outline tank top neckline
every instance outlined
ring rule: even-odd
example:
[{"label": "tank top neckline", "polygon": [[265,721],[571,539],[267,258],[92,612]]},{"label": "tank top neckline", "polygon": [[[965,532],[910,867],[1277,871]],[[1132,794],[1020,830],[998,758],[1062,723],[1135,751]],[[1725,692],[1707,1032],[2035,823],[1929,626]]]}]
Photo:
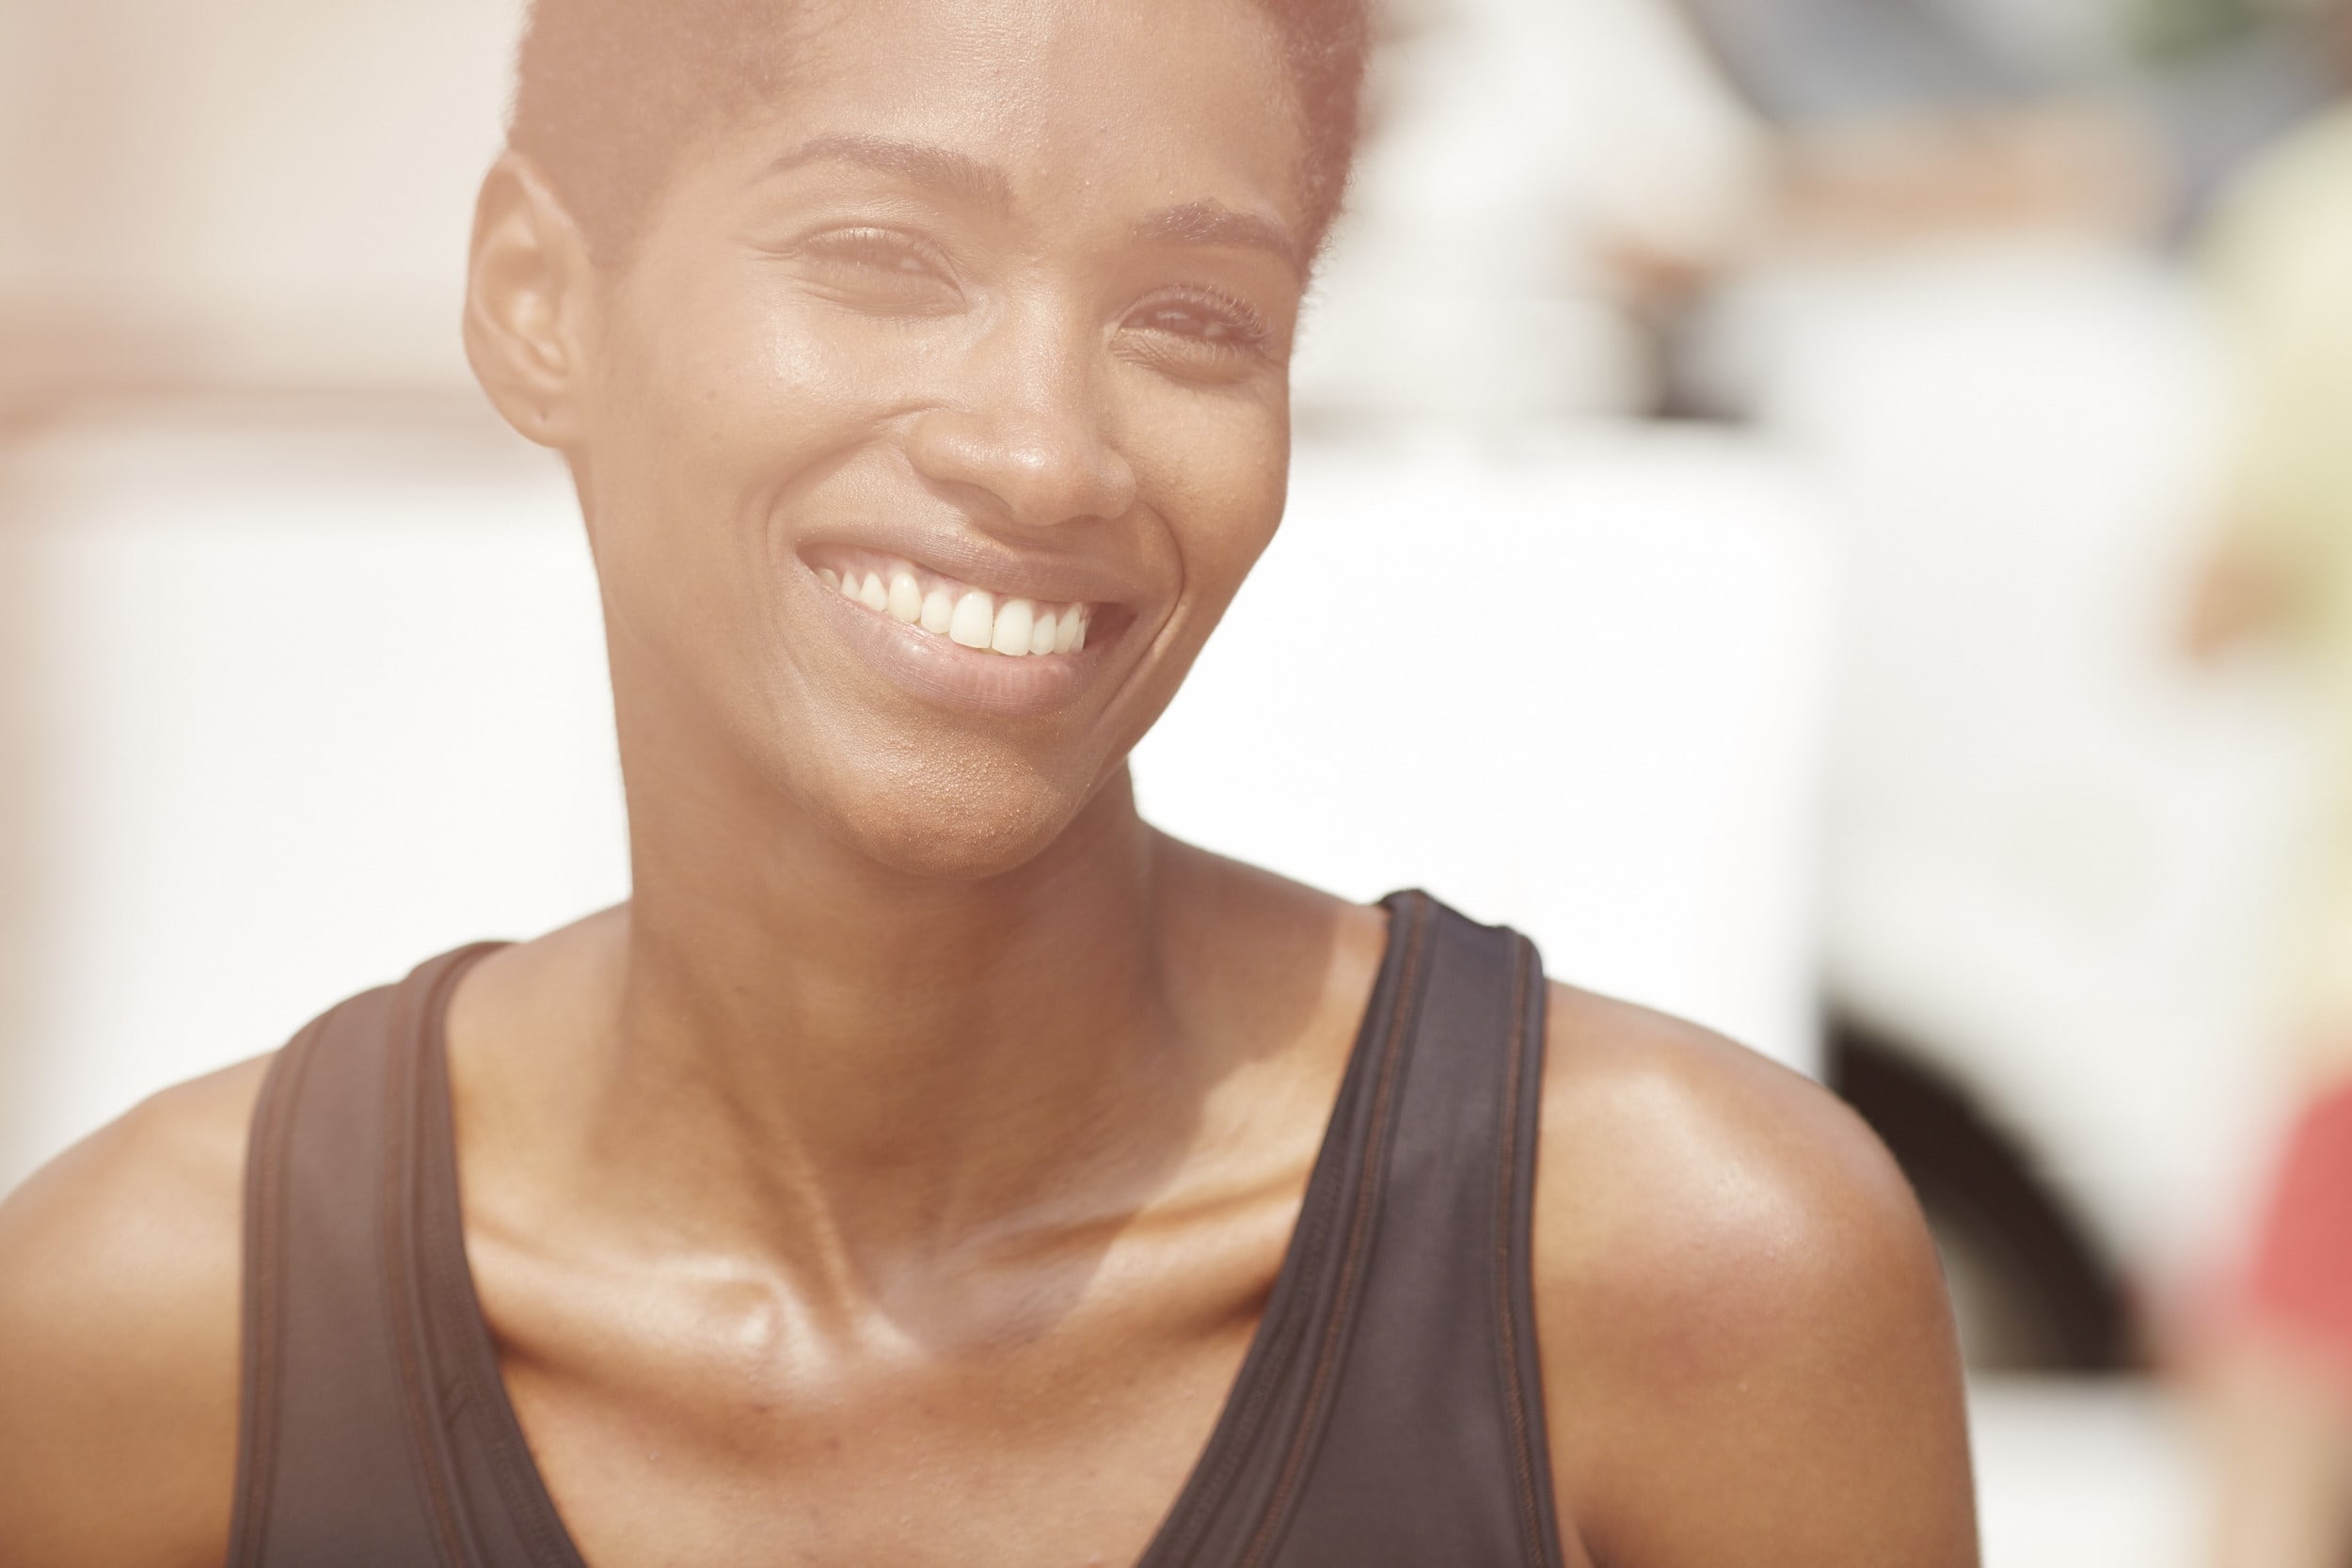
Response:
[{"label": "tank top neckline", "polygon": [[[1327,1303],[1359,1290],[1376,1202],[1380,1133],[1427,968],[1434,899],[1414,889],[1380,900],[1391,913],[1382,956],[1267,1303],[1204,1444],[1133,1568],[1179,1568],[1217,1514],[1243,1460],[1261,1434],[1287,1370],[1303,1354],[1315,1358],[1318,1382],[1335,1366],[1342,1345],[1309,1340],[1319,1321],[1345,1322]],[[537,1466],[506,1387],[466,1249],[446,1047],[447,1006],[459,980],[477,961],[506,944],[485,942],[449,954],[421,1006],[413,1117],[417,1233],[412,1281],[429,1324],[422,1347],[430,1378],[475,1407],[498,1491],[539,1568],[588,1568]],[[1290,1441],[1292,1469],[1302,1468],[1310,1433]]]}]

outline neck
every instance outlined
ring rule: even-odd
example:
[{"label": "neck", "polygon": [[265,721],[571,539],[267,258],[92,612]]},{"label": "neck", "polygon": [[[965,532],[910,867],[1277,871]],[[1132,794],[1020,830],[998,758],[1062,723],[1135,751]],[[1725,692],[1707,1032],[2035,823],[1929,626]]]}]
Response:
[{"label": "neck", "polygon": [[1140,821],[1123,768],[1046,850],[1011,871],[973,880],[912,875],[875,863],[752,784],[731,801],[690,767],[629,777],[636,892],[624,918],[608,923],[593,1038],[602,1042],[577,1087],[582,1180],[628,1181],[612,1197],[646,1214],[688,1215],[717,1243],[777,1250],[800,1272],[834,1276],[844,1294],[866,1294],[901,1261],[986,1245],[1040,1224],[1081,1224],[1139,1202],[1180,1156],[1213,1065],[1184,1046],[1165,973],[1171,911],[1199,863]]}]

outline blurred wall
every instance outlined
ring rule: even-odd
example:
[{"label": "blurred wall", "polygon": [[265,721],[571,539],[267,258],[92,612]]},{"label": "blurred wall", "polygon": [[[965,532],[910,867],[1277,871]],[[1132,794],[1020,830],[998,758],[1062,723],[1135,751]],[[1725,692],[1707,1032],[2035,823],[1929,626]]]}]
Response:
[{"label": "blurred wall", "polygon": [[472,189],[499,145],[519,0],[10,0],[0,8],[0,396],[61,384],[378,384],[463,387],[468,381],[454,329]]},{"label": "blurred wall", "polygon": [[627,895],[626,837],[595,583],[569,484],[554,460],[478,420],[355,422],[180,406],[141,420],[119,417],[56,425],[0,461],[13,498],[1,533],[24,610],[0,651],[12,697],[0,742],[14,797],[0,822],[14,918],[0,1017],[0,1190],[69,1142],[164,1085],[272,1049],[324,1007],[466,941],[535,935]]},{"label": "blurred wall", "polygon": [[[207,667],[187,640],[211,630],[156,621],[157,593],[230,561],[183,511],[242,464],[283,480],[299,452],[256,462],[238,424],[279,420],[291,405],[342,425],[423,423],[425,443],[472,449],[497,429],[467,370],[456,328],[472,190],[499,145],[522,0],[9,0],[0,7],[0,1187],[30,1159],[157,1083],[267,1045],[270,1037],[212,1037],[177,975],[154,972],[122,934],[139,926],[137,891],[166,901],[200,884],[176,866],[109,891],[103,874],[137,839],[139,820],[184,815],[206,792],[206,769],[155,778],[172,673]],[[100,477],[148,500],[103,515],[59,498],[57,458],[90,420],[147,421],[197,413],[178,466],[116,448]],[[145,780],[137,810],[100,821],[84,739],[109,733],[119,784]],[[357,464],[342,496],[312,499],[315,549],[387,474]],[[95,987],[69,984],[65,958],[77,950],[123,971]],[[320,991],[244,1001],[274,1028]],[[102,664],[89,664],[109,609],[132,619]],[[75,712],[103,665],[123,703]],[[249,490],[247,528],[300,523]],[[108,1018],[108,998],[144,998],[153,1016]],[[380,964],[327,969],[334,981],[381,978]],[[105,927],[98,947],[76,938],[75,911]],[[314,729],[326,755],[354,754]],[[169,1024],[176,1000],[196,1038]],[[237,864],[237,843],[208,843]]]}]

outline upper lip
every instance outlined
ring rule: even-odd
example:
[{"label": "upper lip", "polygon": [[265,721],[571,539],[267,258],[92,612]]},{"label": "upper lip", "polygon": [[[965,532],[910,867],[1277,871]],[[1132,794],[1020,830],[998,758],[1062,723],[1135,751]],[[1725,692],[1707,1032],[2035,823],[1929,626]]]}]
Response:
[{"label": "upper lip", "polygon": [[805,537],[798,542],[800,549],[827,546],[864,550],[896,558],[1003,596],[1021,596],[1050,603],[1129,604],[1142,596],[1132,577],[1102,563],[1067,554],[1044,554],[1019,548],[965,531],[917,527],[870,529]]}]

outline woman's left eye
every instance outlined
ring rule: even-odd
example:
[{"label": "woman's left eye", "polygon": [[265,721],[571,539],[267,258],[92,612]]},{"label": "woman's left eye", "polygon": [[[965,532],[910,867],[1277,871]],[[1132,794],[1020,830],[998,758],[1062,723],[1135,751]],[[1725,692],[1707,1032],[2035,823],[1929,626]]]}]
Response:
[{"label": "woman's left eye", "polygon": [[1258,314],[1239,300],[1205,297],[1155,300],[1137,309],[1127,317],[1124,325],[1180,341],[1194,352],[1235,353],[1258,350],[1268,335]]}]

